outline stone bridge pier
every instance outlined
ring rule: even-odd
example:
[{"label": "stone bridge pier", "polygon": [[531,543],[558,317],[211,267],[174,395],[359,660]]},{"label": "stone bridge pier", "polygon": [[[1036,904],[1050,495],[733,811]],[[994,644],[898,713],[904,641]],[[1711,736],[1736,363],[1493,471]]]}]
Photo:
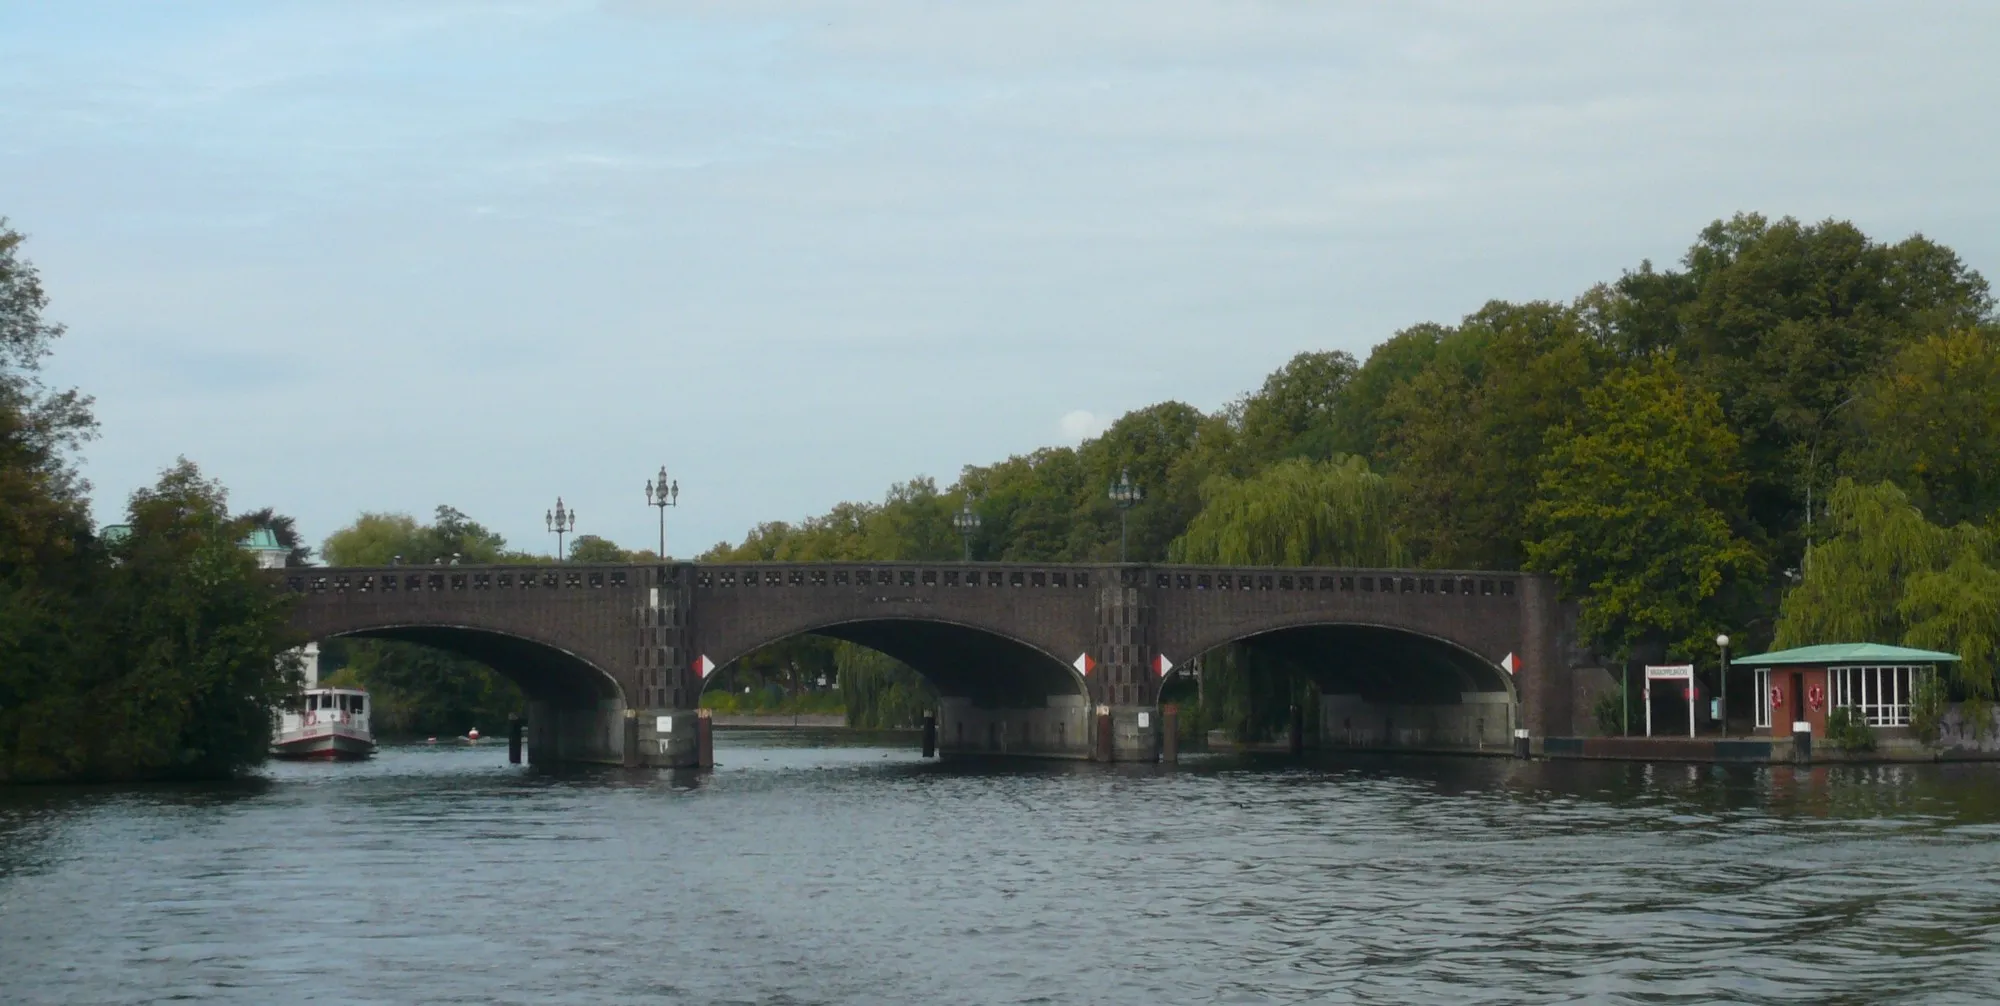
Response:
[{"label": "stone bridge pier", "polygon": [[1226,650],[1264,655],[1313,678],[1325,699],[1308,716],[1318,745],[1505,752],[1517,727],[1538,735],[1572,731],[1580,706],[1569,617],[1545,578],[1513,573],[986,563],[657,564],[293,569],[282,572],[282,585],[300,596],[293,623],[313,640],[342,636],[414,641],[475,657],[520,684],[529,697],[529,759],[686,767],[697,762],[696,708],[719,672],[764,646],[805,633],[846,640],[890,655],[922,673],[939,692],[939,747],[944,754],[1153,761],[1162,746],[1159,698],[1165,681]]}]

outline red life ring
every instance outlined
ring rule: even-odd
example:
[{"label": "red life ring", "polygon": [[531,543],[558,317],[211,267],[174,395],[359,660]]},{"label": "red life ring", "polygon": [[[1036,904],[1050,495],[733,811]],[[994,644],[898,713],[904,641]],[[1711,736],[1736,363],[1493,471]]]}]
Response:
[{"label": "red life ring", "polygon": [[1769,699],[1771,707],[1775,709],[1781,707],[1783,703],[1783,689],[1779,686],[1773,686],[1769,689],[1770,693]]},{"label": "red life ring", "polygon": [[1821,686],[1817,685],[1813,685],[1808,690],[1808,703],[1813,710],[1817,710],[1821,708],[1823,701],[1823,692]]},{"label": "red life ring", "polygon": [[304,721],[305,725],[310,726],[317,724],[316,712],[308,711],[305,715]]}]

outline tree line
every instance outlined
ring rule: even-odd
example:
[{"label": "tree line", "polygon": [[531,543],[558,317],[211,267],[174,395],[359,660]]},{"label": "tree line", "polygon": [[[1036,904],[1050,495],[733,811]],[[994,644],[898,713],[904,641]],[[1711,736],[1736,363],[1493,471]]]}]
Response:
[{"label": "tree line", "polygon": [[241,542],[258,526],[296,538],[289,520],[268,510],[232,514],[225,489],[183,458],[128,499],[122,527],[95,528],[88,512],[88,486],[74,467],[73,452],[96,433],[90,398],[76,390],[48,388],[40,368],[64,329],[42,317],[48,301],[35,266],[19,253],[23,238],[0,218],[0,783],[114,779],[209,778],[232,775],[263,760],[271,737],[271,708],[298,691],[297,660],[288,657],[287,599],[270,588]]},{"label": "tree line", "polygon": [[[1988,282],[1948,248],[1919,235],[1884,243],[1837,219],[1812,224],[1742,213],[1706,226],[1673,268],[1645,262],[1566,301],[1490,302],[1453,324],[1421,323],[1392,334],[1361,360],[1341,351],[1300,352],[1250,393],[1212,412],[1172,400],[1132,411],[1079,447],[1052,447],[963,470],[948,488],[925,476],[893,485],[880,503],[844,503],[805,521],[765,523],[703,555],[712,560],[952,560],[962,547],[951,516],[967,504],[980,517],[969,546],[974,560],[1105,561],[1118,557],[1120,516],[1107,491],[1124,472],[1145,491],[1128,516],[1134,561],[1382,565],[1545,572],[1581,607],[1581,629],[1603,656],[1708,662],[1719,631],[1754,647],[1810,641],[1915,641],[1963,653],[1958,688],[1990,695],[2000,614],[2000,391],[2000,337]],[[1211,657],[1210,707],[1191,719],[1253,735],[1311,692],[1294,668],[1239,650]],[[832,658],[791,642],[785,660]],[[915,683],[906,667],[881,672]]]}]

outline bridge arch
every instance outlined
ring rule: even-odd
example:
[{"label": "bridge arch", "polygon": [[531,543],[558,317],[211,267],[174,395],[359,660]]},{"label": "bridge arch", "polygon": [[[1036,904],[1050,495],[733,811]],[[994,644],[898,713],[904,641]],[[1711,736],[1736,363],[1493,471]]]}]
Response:
[{"label": "bridge arch", "polygon": [[853,643],[892,657],[920,673],[945,699],[961,699],[981,708],[1040,707],[1051,697],[1087,697],[1088,683],[1069,662],[1044,647],[1007,631],[955,619],[923,614],[887,614],[874,616],[844,616],[799,622],[780,635],[741,645],[726,655],[704,685],[704,689],[735,663],[767,647],[804,635],[815,635]]},{"label": "bridge arch", "polygon": [[[1242,646],[1254,654],[1277,658],[1284,666],[1318,686],[1320,708],[1304,710],[1303,728],[1323,746],[1410,747],[1449,749],[1505,750],[1520,718],[1521,696],[1517,681],[1496,660],[1431,627],[1325,617],[1279,619],[1274,624],[1244,628],[1200,640],[1196,657],[1211,660],[1228,646]],[[1191,669],[1182,663],[1161,686],[1164,693],[1171,679]]]},{"label": "bridge arch", "polygon": [[607,702],[625,703],[624,689],[615,677],[591,660],[560,645],[515,632],[474,625],[406,622],[371,625],[316,634],[316,638],[376,639],[415,643],[477,660],[520,687],[529,700],[566,708],[589,708]]}]

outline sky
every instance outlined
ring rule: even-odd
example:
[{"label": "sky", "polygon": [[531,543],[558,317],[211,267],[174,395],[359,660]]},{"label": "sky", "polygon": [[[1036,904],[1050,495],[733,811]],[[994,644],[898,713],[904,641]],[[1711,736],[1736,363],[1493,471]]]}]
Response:
[{"label": "sky", "polygon": [[1568,299],[1645,261],[1674,263],[1708,222],[1741,211],[1850,220],[1883,241],[1921,232],[2000,277],[1999,5],[1964,3],[1344,3],[1246,2],[722,3],[283,0],[174,4],[70,1],[0,4],[0,213],[24,234],[66,334],[47,376],[95,395],[102,431],[81,456],[101,521],[183,454],[229,487],[235,507],[277,506],[315,543],[364,512],[458,507],[531,552],[554,549],[542,518],[559,496],[579,513],[577,528],[637,548],[657,544],[642,485],[664,463],[682,491],[668,518],[668,552],[686,556],[768,520],[796,520],[922,474],[948,485],[963,467],[1089,437],[1123,412],[1168,399],[1220,408],[1299,351],[1368,348],[1414,322],[1453,322],[1489,299]]}]

